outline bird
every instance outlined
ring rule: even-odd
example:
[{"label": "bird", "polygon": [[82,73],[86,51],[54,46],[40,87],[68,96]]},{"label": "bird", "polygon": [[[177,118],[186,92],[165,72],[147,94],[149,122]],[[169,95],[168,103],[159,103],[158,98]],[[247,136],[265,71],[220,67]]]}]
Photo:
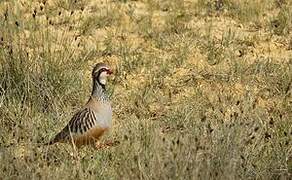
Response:
[{"label": "bird", "polygon": [[92,80],[93,84],[92,87],[92,91],[88,101],[80,110],[75,113],[67,125],[52,139],[46,145],[51,145],[57,143],[71,143],[78,148],[84,145],[92,145],[96,147],[101,136],[112,127],[112,109],[109,97],[108,96],[106,90],[107,77],[111,75],[114,72],[104,63],[97,63],[94,67],[92,71]]}]

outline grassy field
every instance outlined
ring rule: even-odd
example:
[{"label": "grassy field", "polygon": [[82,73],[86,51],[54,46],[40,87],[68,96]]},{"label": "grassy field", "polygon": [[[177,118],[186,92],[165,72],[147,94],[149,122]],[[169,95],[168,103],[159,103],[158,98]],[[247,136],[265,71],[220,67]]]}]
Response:
[{"label": "grassy field", "polygon": [[[40,0],[36,1],[14,0],[1,0],[0,8],[0,179],[197,179],[288,179],[292,177],[292,11],[292,1],[286,0],[106,0]],[[108,90],[111,97],[114,114],[114,127],[101,141],[117,140],[121,143],[114,147],[97,150],[87,147],[80,149],[76,155],[70,145],[62,144],[47,146],[38,146],[50,139],[69,121],[72,116],[87,100],[91,91],[91,69],[98,62],[107,62],[114,70],[114,76],[110,79]]]}]

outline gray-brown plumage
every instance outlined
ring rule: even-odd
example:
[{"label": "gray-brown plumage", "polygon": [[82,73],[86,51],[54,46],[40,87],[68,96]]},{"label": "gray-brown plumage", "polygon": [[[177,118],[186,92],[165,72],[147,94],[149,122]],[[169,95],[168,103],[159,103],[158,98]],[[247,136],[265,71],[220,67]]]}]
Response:
[{"label": "gray-brown plumage", "polygon": [[91,95],[88,101],[84,107],[76,113],[65,127],[47,144],[53,144],[57,142],[72,142],[78,147],[89,144],[94,145],[99,138],[111,127],[112,121],[112,111],[109,99],[106,93],[105,84],[106,86],[106,77],[113,73],[108,66],[103,63],[97,63],[92,72],[93,86]]}]

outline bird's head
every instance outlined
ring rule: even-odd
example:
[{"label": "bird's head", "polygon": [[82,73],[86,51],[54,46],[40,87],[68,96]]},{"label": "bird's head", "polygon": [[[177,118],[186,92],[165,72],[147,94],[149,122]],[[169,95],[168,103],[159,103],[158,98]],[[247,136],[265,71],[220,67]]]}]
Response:
[{"label": "bird's head", "polygon": [[93,80],[98,82],[100,85],[104,86],[106,84],[107,78],[107,77],[113,73],[112,71],[106,64],[102,63],[97,63],[93,69],[92,74]]}]

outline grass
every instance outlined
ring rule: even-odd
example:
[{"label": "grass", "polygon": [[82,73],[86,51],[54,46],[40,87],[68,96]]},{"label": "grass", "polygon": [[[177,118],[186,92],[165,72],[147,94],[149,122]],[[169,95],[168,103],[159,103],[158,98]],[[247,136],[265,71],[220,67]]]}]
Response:
[{"label": "grass", "polygon": [[[291,2],[283,0],[271,1],[222,0],[216,1],[162,1],[158,0],[140,1],[121,0],[117,1],[73,1],[65,0],[61,2],[53,1],[0,1],[0,144],[0,178],[5,179],[180,179],[290,179],[292,172],[292,108],[291,87],[292,81],[291,36]],[[100,150],[84,147],[75,154],[71,146],[64,144],[49,146],[39,146],[39,143],[46,142],[68,122],[75,111],[85,103],[91,90],[90,70],[98,62],[106,62],[114,69],[115,73],[108,87],[114,111],[114,124],[112,130],[101,141],[117,139],[121,142],[118,146]]]}]

